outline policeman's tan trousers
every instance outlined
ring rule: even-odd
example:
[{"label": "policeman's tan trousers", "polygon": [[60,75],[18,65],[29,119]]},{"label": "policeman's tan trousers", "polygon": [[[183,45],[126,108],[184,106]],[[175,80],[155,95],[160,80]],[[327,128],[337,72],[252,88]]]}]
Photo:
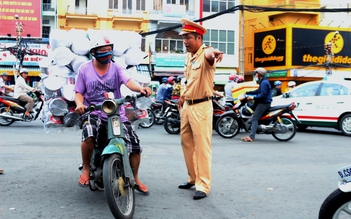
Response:
[{"label": "policeman's tan trousers", "polygon": [[209,194],[211,186],[211,174],[212,152],[211,139],[212,141],[212,130],[213,108],[211,100],[197,104],[191,105],[184,103],[181,115],[181,143],[189,177],[188,182],[195,184],[196,190],[206,192],[204,193]]}]

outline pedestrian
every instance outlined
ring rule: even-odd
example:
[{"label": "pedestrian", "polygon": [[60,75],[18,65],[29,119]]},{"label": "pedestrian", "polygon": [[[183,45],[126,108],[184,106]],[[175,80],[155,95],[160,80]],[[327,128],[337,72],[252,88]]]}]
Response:
[{"label": "pedestrian", "polygon": [[186,19],[181,19],[182,28],[181,35],[187,52],[185,60],[185,69],[184,74],[187,83],[184,91],[178,102],[178,106],[182,113],[181,120],[181,143],[188,174],[188,181],[179,185],[178,188],[183,189],[189,189],[195,185],[196,192],[193,197],[194,200],[205,198],[209,194],[211,187],[211,174],[212,152],[211,144],[212,136],[212,122],[213,108],[211,98],[213,94],[214,75],[216,68],[216,63],[223,59],[223,52],[208,46],[203,43],[203,35],[208,31],[203,27],[196,23]]},{"label": "pedestrian", "polygon": [[246,92],[249,100],[254,100],[254,104],[252,108],[254,111],[254,113],[251,120],[251,130],[249,136],[245,137],[242,137],[241,140],[245,142],[253,142],[255,138],[255,136],[258,126],[258,122],[259,120],[266,111],[270,108],[272,100],[272,95],[271,86],[268,80],[265,76],[267,72],[264,68],[260,67],[254,71],[255,75],[255,79],[259,84],[259,86],[257,90]]},{"label": "pedestrian", "polygon": [[281,87],[282,84],[281,81],[277,80],[279,81],[274,81],[274,88],[272,90],[272,97],[281,95],[282,94]]},{"label": "pedestrian", "polygon": [[[82,64],[79,69],[74,90],[75,94],[76,112],[80,114],[84,114],[86,106],[93,104],[101,104],[105,99],[104,93],[113,92],[115,98],[122,98],[120,87],[124,83],[130,90],[144,94],[148,97],[151,93],[150,87],[142,87],[134,80],[130,76],[126,69],[120,65],[112,61],[113,45],[107,38],[102,38],[92,42],[90,52],[94,59]],[[107,133],[97,131],[102,127],[107,126],[107,115],[100,110],[98,110],[89,114],[83,115],[83,126],[81,146],[81,151],[83,163],[83,171],[77,183],[83,187],[89,187],[90,171],[90,161],[94,147],[98,146],[97,143],[102,136],[102,139],[107,138]],[[130,164],[132,168],[136,185],[136,190],[144,194],[148,194],[148,187],[141,182],[138,175],[139,168],[143,149],[140,144],[140,141],[133,128],[131,123],[127,119],[125,115],[125,110],[122,106],[120,109],[120,115],[125,135],[125,139],[126,145],[129,155]]]}]

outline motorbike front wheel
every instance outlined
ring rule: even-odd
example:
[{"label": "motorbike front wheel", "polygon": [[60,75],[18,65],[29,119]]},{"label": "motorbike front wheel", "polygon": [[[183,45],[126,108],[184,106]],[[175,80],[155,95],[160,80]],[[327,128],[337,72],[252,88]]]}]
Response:
[{"label": "motorbike front wheel", "polygon": [[280,119],[282,120],[282,124],[276,123],[275,127],[273,127],[273,134],[272,132],[273,137],[279,141],[288,141],[292,139],[295,135],[297,130],[297,128],[295,124],[292,119],[285,117]]},{"label": "motorbike front wheel", "polygon": [[115,218],[126,219],[132,219],[135,209],[135,196],[134,189],[130,183],[126,181],[124,170],[123,162],[122,158],[120,154],[113,154],[104,159],[103,170],[103,180],[105,191],[106,198],[110,209]]},{"label": "motorbike front wheel", "polygon": [[340,189],[337,189],[333,192],[326,198],[321,206],[319,213],[319,219],[329,219],[333,218],[334,219],[349,218],[351,214],[351,194],[350,192],[346,193],[341,191]]},{"label": "motorbike front wheel", "polygon": [[144,123],[140,123],[139,125],[143,128],[149,128],[154,125],[155,121],[155,116],[154,112],[150,109],[147,109],[148,117],[149,117],[149,121]]},{"label": "motorbike front wheel", "polygon": [[[14,123],[15,121],[15,119],[6,118],[2,117],[0,117],[0,125],[3,126],[8,126]],[[8,113],[7,110],[8,107],[3,105],[1,106],[0,107],[0,114],[6,115],[9,116],[13,116],[13,113],[11,109],[9,109]]]},{"label": "motorbike front wheel", "polygon": [[[170,116],[168,116],[165,118],[164,125],[165,130],[170,134],[179,134],[180,132],[180,118],[176,117],[178,116],[172,115]],[[179,124],[176,124],[178,120]]]},{"label": "motorbike front wheel", "polygon": [[226,138],[232,138],[238,134],[240,130],[240,127],[238,119],[234,117],[229,115],[225,115],[225,116],[219,118],[216,124],[215,130],[216,130],[221,137]]}]

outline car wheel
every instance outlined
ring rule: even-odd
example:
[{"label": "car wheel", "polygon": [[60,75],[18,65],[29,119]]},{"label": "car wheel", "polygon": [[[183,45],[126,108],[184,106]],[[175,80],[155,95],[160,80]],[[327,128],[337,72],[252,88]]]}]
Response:
[{"label": "car wheel", "polygon": [[301,131],[305,131],[306,130],[308,126],[306,125],[299,125],[301,124],[297,125],[298,130]]},{"label": "car wheel", "polygon": [[343,134],[347,136],[351,136],[351,114],[347,114],[343,116],[340,120],[339,124],[339,128],[342,132]]}]

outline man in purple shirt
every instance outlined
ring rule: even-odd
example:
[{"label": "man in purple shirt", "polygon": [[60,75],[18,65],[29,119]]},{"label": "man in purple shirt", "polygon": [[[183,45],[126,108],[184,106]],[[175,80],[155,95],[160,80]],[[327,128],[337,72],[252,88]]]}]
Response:
[{"label": "man in purple shirt", "polygon": [[[78,75],[75,86],[75,94],[76,112],[80,114],[84,114],[84,109],[90,104],[100,104],[105,100],[104,92],[113,92],[115,98],[121,98],[120,85],[125,84],[131,91],[139,92],[148,96],[152,93],[149,87],[143,87],[133,80],[125,69],[112,61],[113,45],[107,38],[103,38],[93,43],[90,52],[95,59],[81,65],[78,71]],[[78,184],[81,186],[89,186],[90,165],[90,161],[94,147],[96,146],[99,139],[98,131],[107,121],[107,116],[101,111],[94,111],[86,119],[83,123],[82,139],[81,148],[83,164],[83,172],[79,179]],[[138,177],[138,172],[141,158],[142,148],[139,139],[134,130],[131,124],[126,118],[124,108],[121,106],[121,119],[123,123],[127,147],[130,158],[130,163],[133,170],[137,190],[145,194],[149,193],[146,185],[142,184]]]}]

